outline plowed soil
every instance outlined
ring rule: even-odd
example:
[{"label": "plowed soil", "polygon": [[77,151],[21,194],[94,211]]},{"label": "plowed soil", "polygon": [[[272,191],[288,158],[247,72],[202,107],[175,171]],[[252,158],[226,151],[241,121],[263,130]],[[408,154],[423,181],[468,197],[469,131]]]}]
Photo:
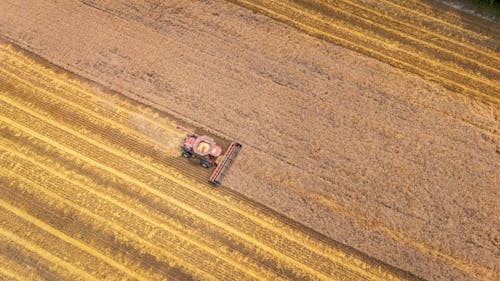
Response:
[{"label": "plowed soil", "polygon": [[[319,12],[315,6],[321,1],[278,1],[238,1],[328,41],[324,41],[266,17],[223,1],[181,1],[173,3],[158,1],[8,1],[0,1],[0,32],[4,38],[71,71],[222,137],[240,141],[245,147],[225,180],[225,186],[266,205],[334,239],[420,277],[435,280],[495,280],[499,278],[498,255],[500,250],[499,201],[500,163],[498,89],[499,41],[497,28],[473,28],[469,18],[428,1],[324,1],[328,6]],[[362,53],[357,53],[334,44],[330,40]]]}]

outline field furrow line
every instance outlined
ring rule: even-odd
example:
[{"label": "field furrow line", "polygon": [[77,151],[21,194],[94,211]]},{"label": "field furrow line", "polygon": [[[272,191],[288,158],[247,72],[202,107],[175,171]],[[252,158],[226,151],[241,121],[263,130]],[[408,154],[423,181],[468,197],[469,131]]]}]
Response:
[{"label": "field furrow line", "polygon": [[[50,253],[30,242],[14,234],[7,230],[0,228],[0,236],[4,237],[18,245],[21,246],[30,252],[34,253],[38,256],[48,261],[57,267],[64,268],[67,273],[77,280],[87,280],[98,281],[98,279],[87,273],[88,272],[83,271],[69,263]],[[2,208],[4,207],[3,200],[0,199],[0,205]]]},{"label": "field furrow line", "polygon": [[[90,185],[91,181],[87,181],[85,185],[70,178],[67,171],[57,172],[62,168],[60,167],[56,170],[50,168],[39,163],[35,163],[33,159],[29,159],[25,156],[0,145],[1,149],[10,154],[16,156],[11,158],[12,162],[22,166],[22,168],[2,165],[3,167],[9,169],[16,174],[36,182],[46,181],[48,183],[44,187],[50,189],[53,193],[61,192],[60,196],[62,196],[68,200],[73,196],[79,196],[77,204],[81,207],[85,208],[81,202],[93,202],[97,200],[103,205],[106,203],[114,205],[122,210],[134,215],[137,219],[133,220],[127,214],[117,215],[120,211],[109,207],[109,210],[116,210],[108,216],[108,220],[113,220],[121,218],[127,218],[127,221],[122,221],[122,226],[133,221],[144,221],[154,228],[165,230],[160,233],[156,232],[155,236],[161,236],[161,241],[151,241],[158,245],[169,244],[161,247],[168,249],[176,245],[169,242],[171,240],[180,239],[179,244],[189,243],[203,250],[215,258],[219,258],[236,269],[248,275],[245,279],[251,276],[256,279],[268,279],[279,280],[279,276],[251,261],[246,257],[236,252],[225,249],[221,249],[224,245],[212,242],[204,243],[211,233],[190,233],[184,226],[175,228],[175,224],[179,225],[183,222],[171,223],[165,223],[166,217],[161,222],[158,216],[153,216],[144,212],[137,208],[134,208],[136,204],[124,204],[125,200],[118,200],[110,195],[100,192],[96,183]],[[89,198],[89,200],[81,199],[83,193],[89,193],[98,198],[95,199]],[[69,186],[63,182],[70,183],[78,188],[78,190],[69,190]],[[65,190],[58,190],[57,183],[61,186],[65,186]],[[199,250],[193,249],[192,252],[199,253]],[[219,268],[218,271],[225,271],[225,268]],[[89,212],[93,209],[86,208]],[[140,223],[136,223],[133,225],[140,225]],[[54,176],[59,178],[59,180],[54,178]],[[53,188],[49,187],[52,183]],[[167,236],[174,236],[170,238]]]},{"label": "field furrow line", "polygon": [[[312,18],[301,10],[290,8],[290,6],[283,6],[281,13],[276,11],[273,7],[269,8],[266,4],[256,4],[257,1],[235,0],[230,0],[250,9],[263,12],[274,18],[296,27],[314,36],[318,36],[325,39],[333,41],[343,46],[380,60],[389,64],[409,71],[422,76],[429,80],[437,82],[450,89],[474,97],[478,97],[482,99],[486,102],[498,105],[500,103],[497,92],[492,89],[487,90],[481,89],[485,87],[488,89],[490,86],[485,85],[478,87],[477,83],[462,83],[462,80],[477,80],[469,75],[463,75],[455,71],[453,75],[450,73],[438,68],[433,71],[428,71],[429,66],[440,64],[433,61],[425,60],[430,65],[417,66],[423,62],[417,57],[414,62],[409,62],[404,58],[400,58],[384,54],[383,50],[389,48],[394,48],[393,44],[388,44],[366,37],[362,34],[348,30],[341,32],[344,35],[357,36],[348,40],[344,36],[334,35],[338,32],[328,32],[314,26],[325,26],[327,30],[328,28],[347,29],[340,25],[336,25],[324,20]],[[302,21],[297,21],[295,16],[290,15],[290,11],[302,15],[298,16]],[[322,23],[320,24],[308,24],[304,23],[305,19]],[[364,46],[367,40],[372,42],[366,45],[375,45],[370,48]],[[405,53],[404,56],[412,55],[407,53],[403,50],[396,50]],[[461,76],[461,80],[457,80],[457,76]],[[282,7],[283,4],[276,4]],[[499,87],[492,85],[495,88]],[[443,77],[445,75],[449,77]]]}]

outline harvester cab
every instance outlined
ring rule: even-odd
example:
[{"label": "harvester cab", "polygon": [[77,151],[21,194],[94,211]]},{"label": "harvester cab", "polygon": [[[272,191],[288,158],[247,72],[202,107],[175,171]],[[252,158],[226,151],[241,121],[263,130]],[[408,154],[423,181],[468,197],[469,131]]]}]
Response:
[{"label": "harvester cab", "polygon": [[[209,182],[215,185],[220,185],[222,179],[226,171],[227,171],[240,150],[242,146],[241,144],[234,142],[229,145],[224,154],[221,146],[216,143],[213,138],[206,136],[202,136],[188,132],[182,144],[182,156],[186,158],[195,158],[199,160],[201,166],[208,169],[215,165],[215,168],[210,177]],[[180,129],[184,129],[179,127],[178,127]]]}]

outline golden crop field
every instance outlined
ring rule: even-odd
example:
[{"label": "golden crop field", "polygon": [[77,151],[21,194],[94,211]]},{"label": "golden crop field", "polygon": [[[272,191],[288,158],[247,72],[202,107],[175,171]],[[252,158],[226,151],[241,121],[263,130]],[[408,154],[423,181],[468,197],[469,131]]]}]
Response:
[{"label": "golden crop field", "polygon": [[175,129],[175,122],[166,116],[117,95],[93,87],[45,64],[8,45],[0,45],[0,185],[0,279],[15,280],[31,279],[36,280],[159,280],[168,279],[191,280],[249,280],[253,279],[342,280],[397,280],[407,278],[382,264],[314,233],[222,187],[215,189],[206,183],[207,173],[180,157],[179,147],[183,134]]},{"label": "golden crop field", "polygon": [[449,89],[498,107],[500,103],[500,55],[498,47],[500,43],[500,32],[491,25],[460,18],[456,14],[443,12],[437,7],[421,1],[390,1],[386,0],[378,1],[348,0],[333,1],[305,0],[270,1],[258,0],[231,0],[233,2],[286,23],[317,37],[322,38],[407,71],[417,74],[427,79],[438,83]]}]

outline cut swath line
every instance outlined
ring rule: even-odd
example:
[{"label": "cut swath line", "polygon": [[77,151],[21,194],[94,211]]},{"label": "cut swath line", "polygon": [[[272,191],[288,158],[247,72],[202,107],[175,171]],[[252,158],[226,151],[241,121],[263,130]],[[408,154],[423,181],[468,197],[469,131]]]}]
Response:
[{"label": "cut swath line", "polygon": [[[82,190],[90,193],[122,209],[123,210],[132,214],[156,227],[160,228],[166,231],[182,240],[184,240],[204,250],[215,257],[220,258],[235,268],[256,279],[264,279],[263,275],[258,277],[257,273],[243,267],[243,265],[236,261],[244,259],[241,257],[229,257],[221,256],[221,253],[217,252],[213,249],[208,247],[201,242],[201,240],[196,241],[188,237],[189,233],[182,233],[163,223],[149,216],[145,213],[124,204],[107,195],[73,180],[61,173],[31,159],[29,159],[17,152],[9,149],[0,145],[1,150],[11,154],[42,169],[46,172],[54,175],[62,180],[77,186]],[[272,280],[278,280],[279,276],[273,276]],[[21,177],[23,176],[14,171],[12,173]],[[267,274],[271,274],[271,272],[266,272]],[[0,165],[0,171],[2,168]]]},{"label": "cut swath line", "polygon": [[[129,133],[133,135],[138,139],[146,143],[151,144],[161,147],[165,144],[137,130],[132,130],[132,129],[114,121],[111,119],[106,119],[87,109],[77,104],[66,99],[64,99],[42,88],[35,85],[27,80],[8,72],[4,72],[0,69],[3,74],[9,76],[14,80],[16,80],[29,87],[38,89],[36,90],[43,93],[47,96],[66,104],[74,108],[79,109],[77,110],[86,114],[86,115],[94,117],[106,123],[111,125],[112,127],[117,128],[123,132]],[[180,135],[179,131],[174,128],[168,128],[168,131],[164,126],[163,130],[170,132],[175,135]],[[130,113],[130,116],[133,116],[133,113]]]},{"label": "cut swath line", "polygon": [[[241,0],[234,0],[251,9],[261,11],[275,18],[290,24],[314,36],[319,36],[336,42],[351,49],[376,58],[393,66],[408,70],[416,74],[426,77],[426,79],[435,81],[452,90],[458,92],[463,91],[463,93],[471,96],[484,98],[486,102],[490,102],[496,104],[500,104],[500,101],[498,97],[494,95],[485,94],[464,84],[462,84],[448,78],[444,78],[433,73],[414,66],[401,60],[384,54],[374,49],[367,48],[361,45],[357,44],[328,32],[323,31],[306,24],[297,21],[291,17],[276,12],[266,7],[255,4],[252,2]],[[324,23],[328,25],[332,23]]]},{"label": "cut swath line", "polygon": [[[332,5],[326,5],[335,12],[359,19],[361,21],[365,22],[382,29],[390,33],[395,34],[408,40],[414,43],[417,41],[418,45],[427,46],[456,57],[461,59],[478,65],[488,69],[493,72],[500,73],[499,69],[478,61],[465,56],[459,53],[454,51],[423,40],[418,37],[411,34],[400,31],[388,25],[384,25],[377,22],[373,20],[363,17],[357,15],[349,12],[344,11]],[[496,61],[499,57],[490,56],[487,54],[485,55]],[[380,40],[383,40],[383,38],[376,37]],[[318,15],[322,15],[319,12]]]},{"label": "cut swath line", "polygon": [[[460,46],[472,52],[476,52],[484,56],[492,59],[500,62],[500,59],[495,52],[488,52],[482,49],[473,48],[473,46],[464,43],[438,33],[431,30],[425,29],[418,25],[411,24],[404,22],[393,16],[385,14],[373,9],[369,9],[353,1],[345,0],[340,0],[347,5],[351,5],[359,9],[376,15],[380,17],[388,19],[395,22],[404,27],[420,32],[432,35],[450,43],[455,45]],[[331,0],[326,1],[330,6],[334,5]],[[352,13],[348,13],[354,16],[357,14]],[[434,46],[435,44],[430,43]]]},{"label": "cut swath line", "polygon": [[[142,244],[161,251],[166,256],[175,260],[180,264],[185,264],[171,254],[167,251],[159,248],[148,242],[118,225],[101,217],[96,215],[90,211],[77,205],[74,203],[56,194],[42,186],[24,177],[22,177],[16,173],[0,167],[0,169],[5,174],[10,174],[17,177],[19,181],[23,182],[29,185],[33,190],[37,190],[56,202],[60,202],[85,215],[108,226],[118,233],[122,233]],[[38,227],[51,234],[98,258],[119,270],[138,280],[148,280],[147,278],[140,275],[131,270],[127,267],[117,262],[113,259],[101,253],[97,250],[63,233],[26,213],[19,211],[21,213],[14,213],[29,222],[34,224]],[[207,274],[201,274],[205,280],[215,280],[214,278]],[[0,206],[3,204],[0,198]],[[194,270],[200,273],[197,269]]]},{"label": "cut swath line", "polygon": [[[53,255],[49,252],[48,252],[32,243],[0,227],[0,234],[8,239],[21,246],[29,251],[34,253],[46,260],[57,266],[65,269],[71,274],[76,274],[80,277],[86,280],[98,281],[99,280],[88,273],[80,269],[58,257]],[[6,210],[11,212],[17,215],[16,212],[20,210],[18,210],[6,203],[0,198],[0,206]],[[32,220],[28,222],[33,223]]]},{"label": "cut swath line", "polygon": [[[435,66],[453,73],[457,76],[461,76],[483,84],[494,89],[498,89],[499,85],[490,80],[485,79],[481,76],[469,73],[462,73],[462,71],[451,66],[425,57],[418,53],[412,52],[400,47],[394,42],[388,42],[376,34],[369,35],[353,29],[348,28],[342,24],[336,24],[333,20],[326,18],[318,12],[314,11],[306,12],[299,6],[291,4],[284,4],[280,2],[280,4],[274,4],[274,6],[280,6],[282,11],[286,11],[291,10],[295,13],[301,15],[301,19],[308,18],[311,20],[321,23],[338,30],[344,34],[350,34],[358,40],[364,42],[365,38],[372,44],[376,46],[387,48],[390,53],[398,53],[398,51],[405,54],[405,57],[412,57],[416,61],[420,63],[422,61],[431,66]],[[304,19],[299,24],[307,25],[310,29],[319,30],[317,27],[303,23]],[[291,19],[290,15],[284,15],[282,12],[281,15],[289,18],[294,22],[299,22],[295,19]],[[374,52],[374,47],[370,49]],[[393,55],[392,59],[396,59]],[[241,0],[243,2],[249,2]],[[402,60],[398,58],[397,60]]]},{"label": "cut swath line", "polygon": [[[401,9],[412,14],[429,19],[432,21],[442,23],[440,24],[446,25],[452,29],[460,30],[461,32],[468,33],[474,37],[480,37],[484,39],[489,39],[488,37],[465,28],[455,23],[451,23],[436,17],[431,16],[421,11],[414,9],[409,8],[400,4],[396,3],[392,1],[384,0],[378,0],[392,6],[396,7],[397,9]],[[414,3],[422,4],[420,1],[416,2],[417,1],[410,1]],[[430,7],[426,5],[427,7],[432,8]]]},{"label": "cut swath line", "polygon": [[13,280],[21,280],[17,277],[19,276],[18,272],[17,274],[8,269],[1,266],[0,267],[0,278],[2,275]]}]

